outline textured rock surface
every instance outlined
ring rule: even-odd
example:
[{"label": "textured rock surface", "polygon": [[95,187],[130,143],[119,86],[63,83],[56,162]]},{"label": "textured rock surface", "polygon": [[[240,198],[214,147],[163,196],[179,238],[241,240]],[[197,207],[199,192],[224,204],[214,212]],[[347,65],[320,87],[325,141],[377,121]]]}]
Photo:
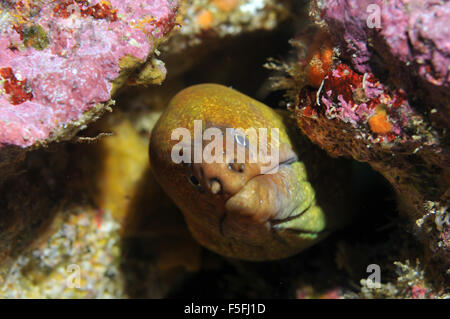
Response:
[{"label": "textured rock surface", "polygon": [[125,298],[124,280],[120,270],[120,239],[119,232],[120,224],[112,218],[109,212],[101,215],[86,208],[67,215],[63,214],[52,224],[56,231],[46,242],[28,254],[20,256],[8,270],[8,274],[0,274],[0,298]]},{"label": "textured rock surface", "polygon": [[[233,39],[260,32],[273,31],[288,18],[290,5],[289,1],[267,0],[189,0],[181,2],[177,22],[180,27],[173,30],[167,42],[161,46],[161,51],[165,53],[165,60],[172,70],[167,77],[172,78],[181,74],[199,63],[210,54],[219,51],[228,45],[233,45]],[[183,59],[179,58],[182,53]]]},{"label": "textured rock surface", "polygon": [[[7,209],[0,211],[0,298],[93,298],[162,297],[180,280],[188,273],[198,269],[200,260],[200,248],[191,237],[180,214],[151,177],[147,153],[148,139],[144,136],[140,136],[127,119],[116,112],[107,115],[88,129],[110,130],[115,134],[91,144],[68,145],[62,144],[52,145],[52,152],[37,151],[29,152],[26,157],[24,171],[15,178],[11,177],[2,189],[2,194],[9,193],[5,198],[0,198],[1,205]],[[70,161],[70,154],[77,156],[79,161]]]},{"label": "textured rock surface", "polygon": [[[109,108],[111,97],[114,93],[136,69],[141,68],[143,73],[136,76],[152,82],[160,83],[165,74],[164,64],[153,61],[145,67],[145,63],[156,47],[157,41],[165,36],[173,26],[177,5],[176,1],[163,0],[155,1],[86,1],[82,0],[50,1],[37,0],[24,2],[20,1],[2,1],[0,18],[0,166],[20,152],[18,149],[28,148],[46,144],[51,141],[68,139]],[[153,69],[153,77],[147,74]]]},{"label": "textured rock surface", "polygon": [[268,31],[277,27],[281,21],[287,18],[288,14],[288,3],[271,0],[189,0],[181,3],[179,16],[176,21],[182,26],[172,34],[172,40],[168,42],[171,49],[177,52],[191,46],[201,44],[203,39],[214,37],[223,38],[227,36],[236,36],[244,33],[262,30]]},{"label": "textured rock surface", "polygon": [[[283,80],[277,84],[288,88],[297,122],[308,137],[334,156],[350,157],[362,162],[367,162],[390,182],[398,195],[399,209],[411,222],[409,226],[427,247],[428,256],[441,267],[441,274],[445,275],[450,259],[450,219],[448,208],[450,201],[450,154],[448,133],[450,44],[449,40],[450,18],[449,3],[440,1],[367,1],[338,0],[313,2],[317,23],[331,35],[325,37],[322,31],[306,40],[300,37],[297,43],[300,58],[291,65],[282,66],[289,74],[287,81]],[[331,65],[323,72],[322,81],[310,81],[316,78],[312,64],[329,65],[328,47],[330,42],[334,45]],[[380,28],[371,28],[367,22],[370,17],[367,9],[370,4],[376,4],[380,10]],[[306,43],[309,48],[308,52],[304,48]]]},{"label": "textured rock surface", "polygon": [[[355,199],[362,202],[361,210],[369,215],[311,249],[290,259],[267,263],[248,263],[225,259],[199,248],[189,237],[177,211],[167,214],[174,209],[147,174],[148,163],[145,159],[149,133],[161,111],[173,95],[186,86],[201,82],[215,82],[233,86],[260,100],[265,96],[260,90],[268,74],[261,67],[268,57],[287,57],[287,40],[294,36],[288,29],[279,27],[284,18],[275,4],[285,5],[289,1],[229,0],[196,0],[188,2],[178,21],[183,26],[167,44],[161,58],[166,64],[168,56],[180,64],[167,65],[168,72],[173,78],[157,88],[128,87],[116,99],[115,112],[92,124],[75,139],[91,144],[51,143],[48,148],[25,153],[20,146],[3,145],[0,157],[13,159],[24,158],[16,172],[0,185],[0,297],[138,297],[240,298],[448,298],[448,285],[442,277],[446,258],[429,261],[429,255],[444,257],[449,238],[448,217],[443,190],[449,175],[445,170],[445,142],[442,130],[442,98],[435,94],[436,102],[423,102],[424,86],[418,84],[423,78],[409,65],[396,60],[377,42],[370,40],[366,51],[369,61],[360,72],[358,65],[359,56],[346,53],[347,44],[342,32],[333,32],[332,46],[324,35],[316,37],[307,31],[313,42],[297,41],[300,56],[291,67],[295,78],[290,78],[293,108],[305,129],[310,128],[310,137],[334,155],[349,156],[365,161],[384,174],[400,194],[407,193],[414,208],[402,210],[409,219],[399,219],[389,184],[369,169],[358,176],[363,182],[355,193]],[[119,76],[113,83],[111,93],[123,83],[136,84],[161,81],[158,68],[161,62],[153,58],[134,71],[138,58],[121,59]],[[37,51],[49,45],[40,28],[36,27],[25,36],[28,47]],[[382,285],[380,290],[367,288],[367,264],[380,264]],[[70,288],[68,284],[74,273],[68,265],[80,265],[82,289]],[[8,78],[0,83],[0,88],[21,88],[23,78],[14,72],[15,80],[3,71]],[[213,22],[209,28],[200,28],[197,17],[204,8],[212,12]],[[352,20],[364,30],[364,15],[358,16],[344,15],[348,26]],[[269,93],[267,104],[277,107],[282,93]],[[322,1],[339,14],[343,14],[336,1]],[[310,22],[302,16],[300,24],[287,23],[292,30]],[[304,1],[296,1],[305,15],[309,13]],[[181,222],[177,228],[166,227],[167,220]],[[374,187],[372,174],[376,175],[383,188]],[[320,105],[316,105],[315,98],[326,75],[320,94]],[[15,1],[1,1],[3,11]],[[32,92],[25,90],[17,98],[28,98]],[[94,137],[102,132],[113,132],[114,136]],[[11,96],[2,91],[3,98],[10,102]],[[240,8],[255,8],[245,14]],[[99,24],[103,20],[86,17]],[[318,18],[321,25],[326,26],[325,20]],[[104,103],[97,103],[100,113]],[[1,21],[7,17],[2,10]],[[28,50],[22,40],[22,50]]]}]

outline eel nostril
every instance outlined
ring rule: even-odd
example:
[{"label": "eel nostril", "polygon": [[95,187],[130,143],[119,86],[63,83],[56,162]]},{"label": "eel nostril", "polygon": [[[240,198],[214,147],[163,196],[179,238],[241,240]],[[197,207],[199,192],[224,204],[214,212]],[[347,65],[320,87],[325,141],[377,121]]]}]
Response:
[{"label": "eel nostril", "polygon": [[210,188],[212,193],[214,194],[218,194],[222,192],[222,186],[220,182],[217,178],[213,178],[209,180],[210,184]]},{"label": "eel nostril", "polygon": [[243,171],[244,173],[245,168],[245,164],[241,163],[229,163],[228,165],[229,169],[234,171],[242,173]]}]

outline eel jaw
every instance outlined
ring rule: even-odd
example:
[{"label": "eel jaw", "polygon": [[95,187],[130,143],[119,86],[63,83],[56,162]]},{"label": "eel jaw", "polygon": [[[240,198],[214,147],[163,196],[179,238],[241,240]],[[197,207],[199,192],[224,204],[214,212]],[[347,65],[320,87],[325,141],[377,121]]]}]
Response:
[{"label": "eel jaw", "polygon": [[303,184],[308,184],[301,175],[298,167],[300,163],[297,156],[289,145],[280,144],[279,162],[265,167],[259,163],[246,163],[241,171],[239,166],[234,167],[226,163],[195,163],[188,166],[187,172],[188,176],[193,176],[198,180],[205,206],[211,207],[206,211],[190,210],[185,212],[186,220],[193,235],[202,245],[218,253],[229,257],[255,261],[262,260],[272,260],[288,257],[314,244],[317,238],[321,236],[320,231],[305,229],[302,224],[302,216],[308,213],[315,204],[313,191],[301,197],[296,193],[303,192]]}]

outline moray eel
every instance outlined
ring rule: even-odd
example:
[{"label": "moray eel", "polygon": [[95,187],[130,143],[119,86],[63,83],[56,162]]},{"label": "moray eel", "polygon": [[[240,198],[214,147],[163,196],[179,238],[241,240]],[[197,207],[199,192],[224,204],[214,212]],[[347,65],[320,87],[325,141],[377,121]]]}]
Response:
[{"label": "moray eel", "polygon": [[[347,224],[352,211],[347,206],[348,201],[346,187],[349,171],[343,163],[329,157],[306,139],[299,130],[295,122],[289,118],[287,111],[277,111],[237,91],[218,84],[201,84],[184,89],[173,98],[152,131],[149,150],[152,170],[157,180],[182,212],[193,236],[200,244],[224,256],[247,260],[258,261],[280,259],[296,254],[323,239],[333,230]],[[179,163],[173,160],[173,150],[176,145],[191,146],[197,141],[204,150],[215,138],[195,140],[195,120],[201,120],[201,133],[213,127],[218,136],[223,135],[222,142],[232,140],[234,147],[227,150],[225,142],[222,155],[224,160],[210,163],[205,160],[195,162],[193,152],[190,159]],[[264,148],[278,147],[279,160],[274,163],[263,161],[258,157],[250,157],[260,139],[253,134],[243,135],[236,129],[267,128],[267,141]],[[178,128],[184,128],[187,136],[171,135]],[[247,151],[243,161],[238,162],[237,154],[239,150]],[[234,160],[227,161],[226,153],[231,149],[235,156]],[[278,140],[272,132],[272,128],[278,128]],[[183,155],[185,148],[176,154]]]}]

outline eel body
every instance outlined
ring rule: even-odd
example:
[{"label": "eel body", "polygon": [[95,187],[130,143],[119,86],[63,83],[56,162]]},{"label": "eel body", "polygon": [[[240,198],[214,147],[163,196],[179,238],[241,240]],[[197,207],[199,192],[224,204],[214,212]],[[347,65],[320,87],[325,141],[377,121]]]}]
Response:
[{"label": "eel body", "polygon": [[[298,129],[296,123],[289,118],[288,113],[279,112],[233,89],[217,84],[201,84],[184,89],[173,98],[153,129],[149,149],[152,170],[159,183],[183,213],[190,231],[200,244],[224,256],[255,261],[280,259],[296,254],[323,239],[332,231],[346,224],[351,216],[347,187],[349,170],[344,162],[330,158],[305,138]],[[278,161],[269,161],[267,156],[275,154],[276,149],[278,153]],[[200,160],[195,154],[199,149],[210,153],[200,153]],[[267,135],[263,138],[260,128],[266,129]],[[205,154],[214,154],[213,162]],[[266,157],[259,156],[260,148]],[[248,133],[257,131],[257,135]]]}]

